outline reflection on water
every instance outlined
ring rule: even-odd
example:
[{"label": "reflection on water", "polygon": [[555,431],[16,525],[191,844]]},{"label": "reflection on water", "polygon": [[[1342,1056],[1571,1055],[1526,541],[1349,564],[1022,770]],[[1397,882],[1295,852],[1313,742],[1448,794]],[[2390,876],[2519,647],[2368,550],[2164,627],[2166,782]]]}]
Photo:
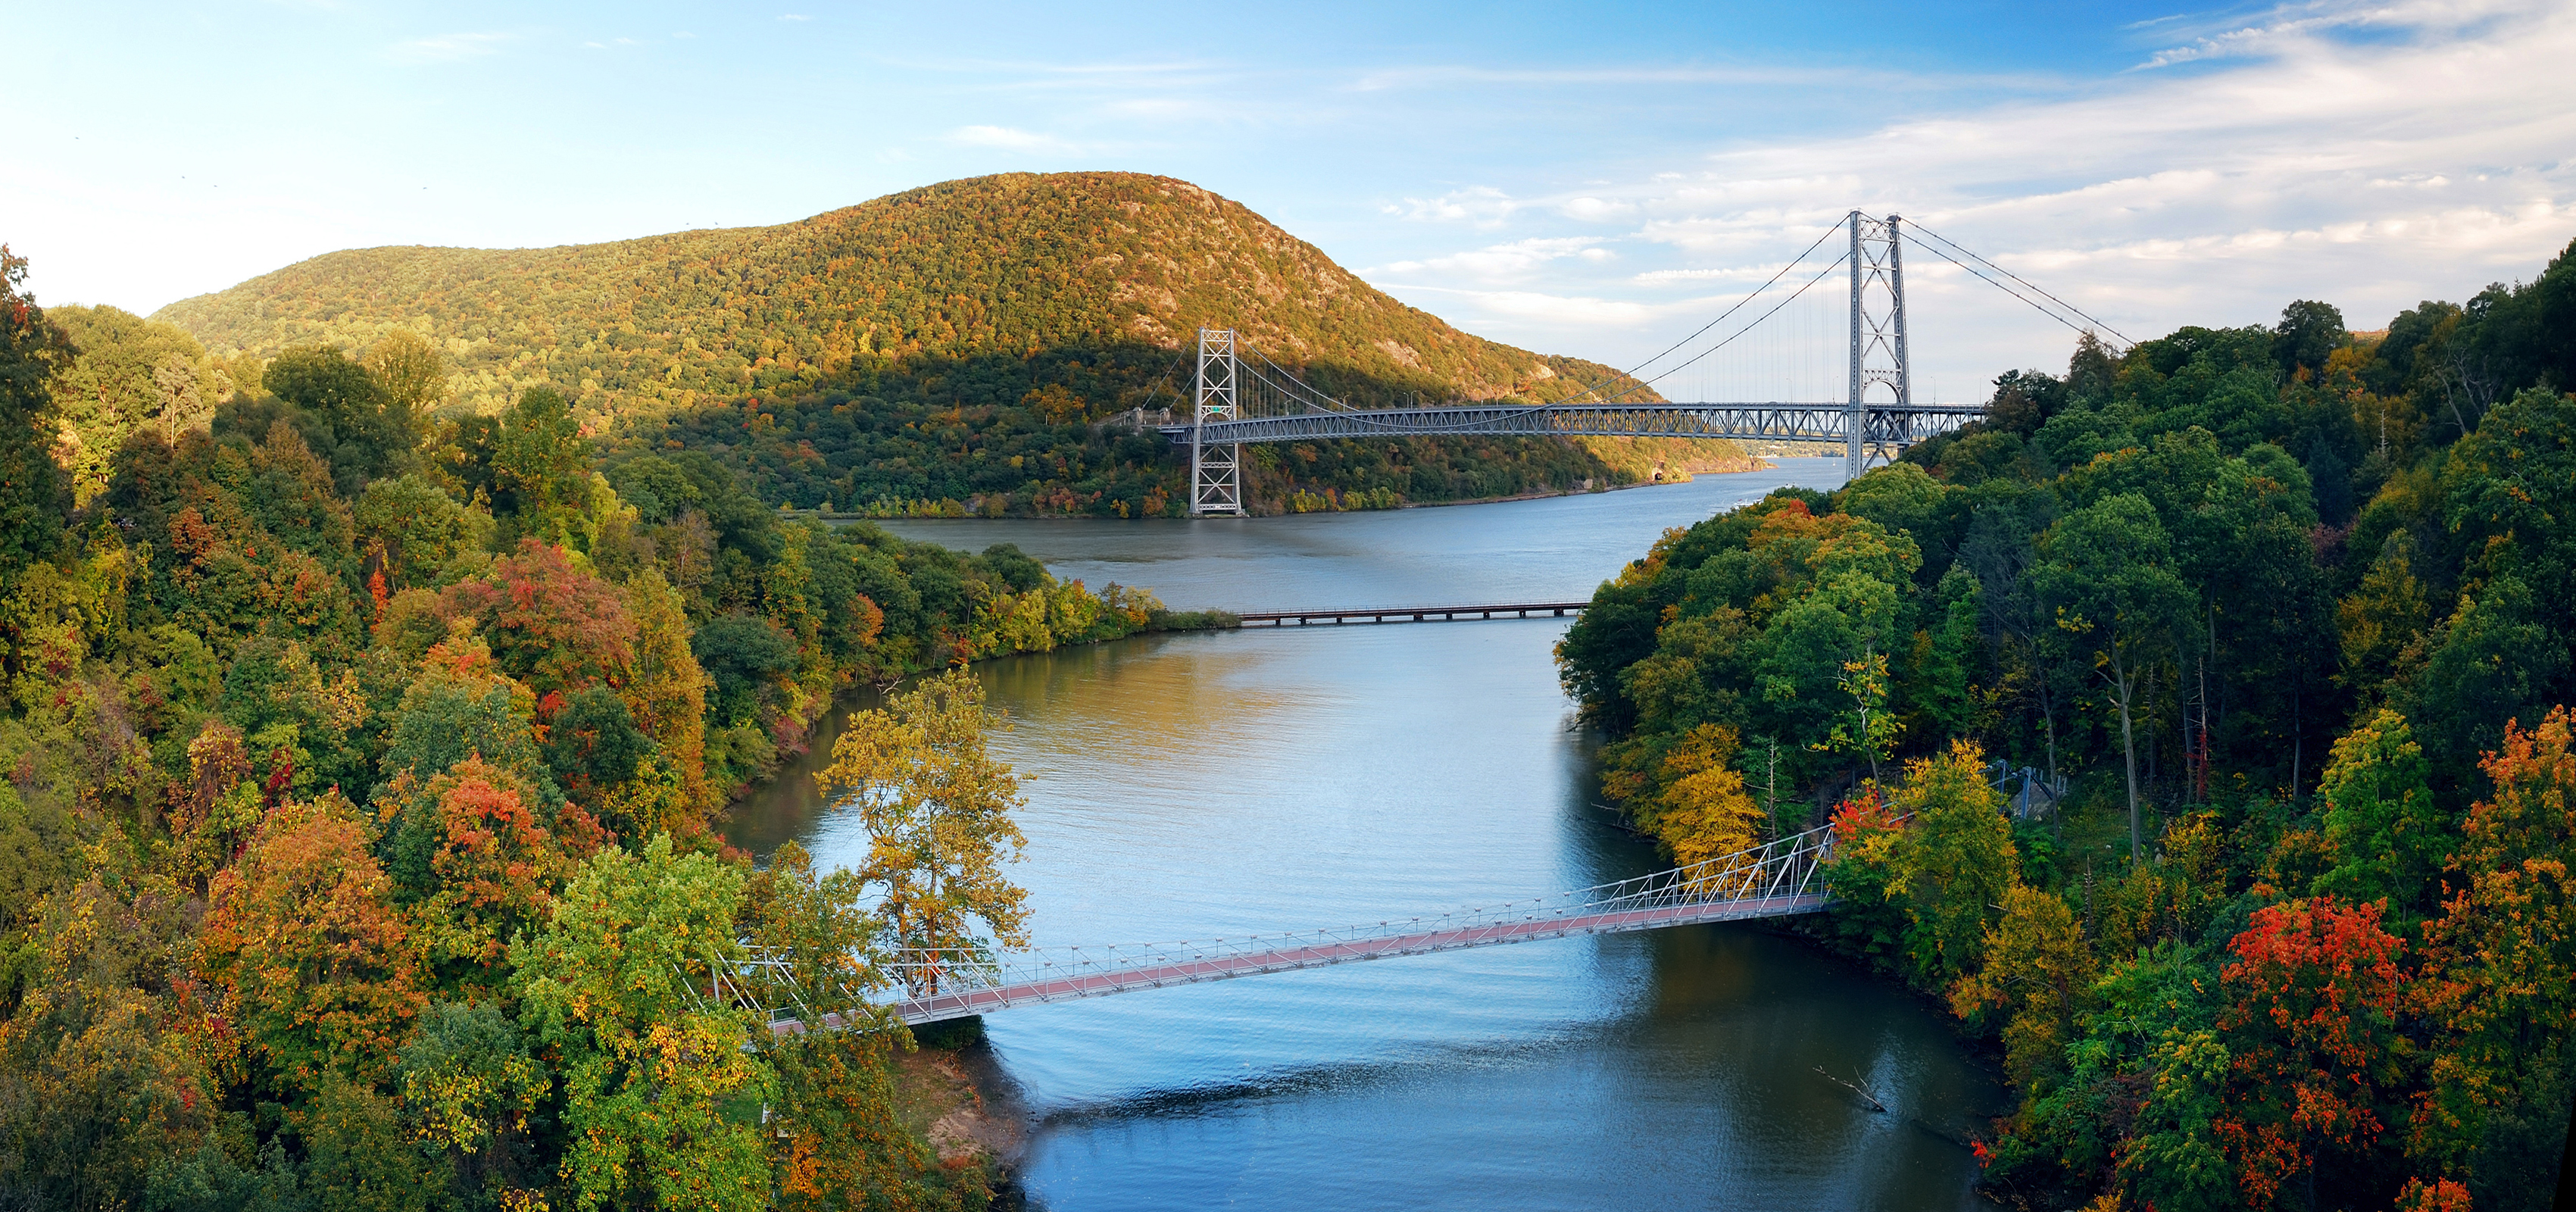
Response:
[{"label": "reflection on water", "polygon": [[[1043,1119],[1026,1165],[1028,1188],[1047,1208],[1354,1207],[1963,1207],[1975,1168],[1960,1140],[2000,1096],[1960,1054],[1940,1013],[1758,926],[1713,926],[1482,949],[1012,1010],[989,1019],[991,1036]],[[988,663],[980,672],[1015,724],[997,748],[1029,776],[1027,884],[1041,943],[1170,940],[1386,920],[1603,882],[1653,870],[1656,856],[1593,808],[1587,751],[1549,661],[1560,619],[1157,637]],[[1272,605],[1583,594],[1662,530],[1824,468],[1706,479],[1689,486],[1511,505],[1157,528],[1131,523],[952,523],[903,528],[960,547],[1015,541],[1059,572],[1154,586],[1176,605]],[[734,839],[757,852],[796,836],[827,863],[856,861],[863,841],[814,801],[808,774],[829,743],[742,812]],[[1874,1113],[1815,1068],[1877,1090],[1891,1112]]]}]

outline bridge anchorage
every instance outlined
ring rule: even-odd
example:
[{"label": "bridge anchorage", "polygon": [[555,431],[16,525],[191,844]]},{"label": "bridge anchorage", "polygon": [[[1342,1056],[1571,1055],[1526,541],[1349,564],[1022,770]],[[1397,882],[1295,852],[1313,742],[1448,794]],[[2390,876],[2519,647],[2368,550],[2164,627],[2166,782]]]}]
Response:
[{"label": "bridge anchorage", "polygon": [[904,951],[871,978],[855,962],[843,969],[852,982],[821,989],[797,980],[793,956],[756,949],[689,975],[691,989],[705,988],[707,1001],[755,1010],[774,1033],[875,1026],[891,1020],[916,1025],[1012,1008],[1362,961],[1574,936],[1630,932],[1701,923],[1771,918],[1816,912],[1828,907],[1822,871],[1832,857],[1833,828],[1824,826],[1748,849],[1653,874],[1544,897],[1344,928],[1178,943],[1051,947],[1004,956],[977,948]]},{"label": "bridge anchorage", "polygon": [[[1363,408],[1334,398],[1273,363],[1231,329],[1200,328],[1190,421],[1162,428],[1168,439],[1191,452],[1191,516],[1245,515],[1241,473],[1244,445],[1275,442],[1454,435],[1531,436],[1649,436],[1801,441],[1842,445],[1848,478],[1910,445],[1984,415],[1982,406],[1918,404],[1913,400],[1904,306],[1902,221],[1896,215],[1877,220],[1855,210],[1834,230],[1847,232],[1848,249],[1788,297],[1688,360],[1646,379],[1637,379],[1645,364],[1628,373],[1632,385],[1603,394],[1609,380],[1585,388],[1567,401],[1543,405],[1465,402],[1428,407]],[[1643,403],[1627,397],[1743,336],[1841,265],[1849,268],[1847,384],[1840,401]],[[1649,364],[1686,345],[1759,297],[1826,242],[1822,238],[1779,276]]]}]

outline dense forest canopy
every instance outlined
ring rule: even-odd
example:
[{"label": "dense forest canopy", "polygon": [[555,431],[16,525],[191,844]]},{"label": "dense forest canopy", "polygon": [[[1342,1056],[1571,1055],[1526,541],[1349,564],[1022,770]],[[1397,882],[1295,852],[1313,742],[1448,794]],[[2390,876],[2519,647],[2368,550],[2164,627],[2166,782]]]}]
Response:
[{"label": "dense forest canopy", "polygon": [[[449,409],[491,416],[532,386],[562,392],[584,429],[641,449],[673,442],[718,454],[766,501],[877,512],[930,510],[1140,516],[1182,510],[1179,464],[1132,410],[1183,407],[1197,327],[1233,327],[1268,356],[1340,397],[1374,405],[1415,398],[1556,400],[1590,384],[1633,385],[1605,367],[1486,342],[1386,296],[1242,206],[1176,179],[1121,173],[1011,174],[942,183],[781,226],[681,233],[608,244],[521,250],[385,248],[332,253],[154,313],[204,343],[189,363],[250,379],[263,361],[299,347],[372,348],[393,332],[419,334],[453,369]],[[1613,486],[1681,472],[1705,454],[1620,440],[1443,439],[1257,450],[1249,496],[1261,512],[1368,507]]]},{"label": "dense forest canopy", "polygon": [[[448,372],[434,342],[395,330],[355,358],[330,345],[295,346],[253,367],[212,356],[176,327],[104,308],[47,312],[20,291],[24,263],[0,250],[0,911],[0,1206],[207,1209],[721,1207],[980,1207],[988,1177],[974,1158],[941,1159],[894,1111],[885,1066],[901,1030],[773,1038],[745,1012],[701,997],[707,964],[747,944],[794,949],[791,977],[817,991],[843,988],[838,957],[876,945],[861,880],[815,872],[792,853],[759,873],[713,831],[735,789],[771,774],[840,691],[995,656],[1188,624],[1139,591],[1062,582],[1008,545],[972,557],[856,525],[787,520],[705,450],[633,451],[607,467],[557,391],[532,386],[496,416],[434,417]],[[969,682],[947,684],[946,737],[979,715]]]},{"label": "dense forest canopy", "polygon": [[1973,1030],[1999,1043],[2019,1105],[1978,1148],[1992,1194],[2030,1208],[2544,1208],[2552,1197],[2576,1083],[2576,720],[2576,248],[2530,282],[2406,310],[2383,331],[2354,334],[2333,306],[2300,300],[2273,327],[2187,328],[2118,351],[2085,337],[2063,375],[2025,369],[1998,377],[1988,417],[1829,493],[1792,489],[1668,535],[1600,591],[1557,651],[1566,687],[1610,737],[1603,789],[1685,862],[1730,853],[1781,831],[1830,822],[1837,837],[1831,940],[1947,1000]]}]

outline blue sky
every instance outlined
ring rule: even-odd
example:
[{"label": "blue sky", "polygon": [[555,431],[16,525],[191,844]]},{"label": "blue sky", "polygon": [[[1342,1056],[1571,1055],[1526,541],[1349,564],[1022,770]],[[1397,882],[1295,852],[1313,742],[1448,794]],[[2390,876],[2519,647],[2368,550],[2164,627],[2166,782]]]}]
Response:
[{"label": "blue sky", "polygon": [[[2186,323],[2264,323],[2293,297],[2327,298],[2366,328],[2424,297],[2462,298],[2488,281],[2529,276],[2576,233],[2576,5],[2434,0],[2190,9],[2128,4],[1482,5],[769,5],[45,4],[6,0],[17,121],[0,187],[0,238],[31,259],[39,299],[152,309],[327,250],[380,244],[541,245],[790,220],[920,184],[1001,170],[1124,169],[1182,177],[1244,202],[1399,297],[1491,338],[1625,364],[1713,316],[1853,206],[1913,216],[2138,337]],[[2063,365],[2066,330],[1947,267],[1920,257],[1908,265],[1919,382],[1961,399],[2008,365]]]}]

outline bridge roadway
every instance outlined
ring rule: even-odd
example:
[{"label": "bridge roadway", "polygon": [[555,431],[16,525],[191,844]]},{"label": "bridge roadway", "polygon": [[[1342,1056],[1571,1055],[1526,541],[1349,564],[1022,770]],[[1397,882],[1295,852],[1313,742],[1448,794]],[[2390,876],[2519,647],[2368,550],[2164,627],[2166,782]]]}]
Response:
[{"label": "bridge roadway", "polygon": [[912,998],[894,1004],[894,1014],[907,1024],[916,1025],[1028,1005],[1369,960],[1518,942],[1810,913],[1826,907],[1823,893],[1808,892],[1631,909],[1618,909],[1566,917],[1535,916],[1524,920],[1404,933],[1380,937],[1295,944],[1259,951],[1208,954],[1149,966],[1067,974]]},{"label": "bridge roadway", "polygon": [[[1530,404],[1491,403],[1379,409],[1318,409],[1278,416],[1208,420],[1197,426],[1182,424],[1157,427],[1175,445],[1186,447],[1195,439],[1204,446],[1326,439],[1460,435],[1678,437],[1848,443],[1851,411],[1844,403],[1770,403]],[[1983,406],[1922,404],[1868,404],[1862,411],[1861,443],[1902,447],[1983,416]]]},{"label": "bridge roadway", "polygon": [[1495,618],[1499,616],[1526,618],[1540,611],[1553,618],[1583,611],[1590,603],[1586,601],[1386,608],[1338,608],[1307,610],[1238,612],[1237,616],[1244,628],[1364,622],[1373,624]]}]

